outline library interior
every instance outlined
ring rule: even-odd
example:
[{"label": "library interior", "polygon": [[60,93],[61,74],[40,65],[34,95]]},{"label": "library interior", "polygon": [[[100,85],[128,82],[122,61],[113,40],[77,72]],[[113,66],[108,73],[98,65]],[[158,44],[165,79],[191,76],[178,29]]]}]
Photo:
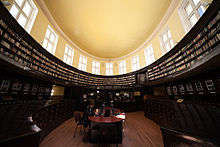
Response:
[{"label": "library interior", "polygon": [[220,0],[137,0],[133,1],[123,0],[31,0],[0,0],[0,147],[88,147],[109,146],[131,147],[135,146],[154,147],[216,147],[220,146],[220,24]]}]

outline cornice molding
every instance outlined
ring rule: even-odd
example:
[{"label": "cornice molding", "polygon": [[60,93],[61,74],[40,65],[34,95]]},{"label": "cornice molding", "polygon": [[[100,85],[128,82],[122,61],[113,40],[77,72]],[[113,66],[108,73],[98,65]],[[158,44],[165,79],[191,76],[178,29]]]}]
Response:
[{"label": "cornice molding", "polygon": [[119,60],[121,60],[130,56],[131,56],[139,51],[151,41],[157,34],[160,31],[167,21],[169,17],[170,17],[177,6],[180,0],[172,0],[172,1],[168,9],[163,17],[161,21],[153,32],[142,45],[133,51],[128,54],[121,57],[113,58],[103,58],[97,57],[85,51],[75,44],[62,30],[56,22],[48,9],[44,1],[45,0],[36,0],[36,4],[37,3],[39,7],[47,18],[48,20],[51,24],[61,36],[62,37],[69,43],[69,45],[73,46],[73,48],[78,50],[89,57],[94,59],[109,62],[113,62]]}]

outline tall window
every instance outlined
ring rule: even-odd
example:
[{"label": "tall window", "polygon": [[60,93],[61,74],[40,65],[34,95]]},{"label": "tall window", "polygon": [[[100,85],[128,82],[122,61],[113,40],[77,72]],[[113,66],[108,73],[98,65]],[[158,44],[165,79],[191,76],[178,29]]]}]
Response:
[{"label": "tall window", "polygon": [[179,8],[179,14],[185,30],[187,32],[194,26],[200,17],[204,14],[205,10],[205,9],[200,0],[183,0],[183,1]]},{"label": "tall window", "polygon": [[132,71],[136,71],[136,70],[140,69],[139,60],[139,56],[137,55],[135,56],[133,56],[132,59]]},{"label": "tall window", "polygon": [[174,45],[171,35],[169,28],[168,27],[161,33],[160,38],[160,43],[162,51],[163,55],[164,54],[171,50],[174,46]]},{"label": "tall window", "polygon": [[153,49],[152,45],[151,45],[147,47],[144,52],[145,52],[145,56],[146,66],[149,65],[155,61]]},{"label": "tall window", "polygon": [[92,63],[92,73],[95,74],[100,74],[100,62],[94,61]]},{"label": "tall window", "polygon": [[10,12],[12,15],[25,30],[29,33],[30,33],[32,27],[35,20],[36,16],[38,12],[38,10],[36,6],[32,0],[14,0],[14,2],[10,10]]},{"label": "tall window", "polygon": [[64,53],[64,56],[63,61],[68,64],[71,65],[72,65],[73,58],[74,54],[74,50],[70,47],[67,45],[66,45]]},{"label": "tall window", "polygon": [[111,63],[106,63],[106,75],[108,76],[113,75],[113,64]]},{"label": "tall window", "polygon": [[119,74],[125,74],[126,72],[126,61],[124,60],[125,61],[120,61],[119,64]]},{"label": "tall window", "polygon": [[78,69],[81,70],[86,71],[87,65],[87,58],[85,56],[81,55],[80,55]]},{"label": "tall window", "polygon": [[57,34],[53,31],[51,27],[48,25],[48,26],[45,37],[43,42],[43,46],[46,50],[54,55],[55,53],[57,43],[58,39],[58,38]]}]

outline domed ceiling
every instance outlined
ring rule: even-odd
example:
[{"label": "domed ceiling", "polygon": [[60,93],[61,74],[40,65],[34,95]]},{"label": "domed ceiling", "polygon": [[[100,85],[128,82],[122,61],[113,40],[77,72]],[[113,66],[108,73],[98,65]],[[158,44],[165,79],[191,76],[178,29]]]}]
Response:
[{"label": "domed ceiling", "polygon": [[78,46],[85,51],[97,57],[106,58],[115,58],[123,56],[131,52],[141,46],[151,34],[160,22],[167,10],[172,0],[44,0],[45,4],[52,15],[56,22],[65,34]]}]

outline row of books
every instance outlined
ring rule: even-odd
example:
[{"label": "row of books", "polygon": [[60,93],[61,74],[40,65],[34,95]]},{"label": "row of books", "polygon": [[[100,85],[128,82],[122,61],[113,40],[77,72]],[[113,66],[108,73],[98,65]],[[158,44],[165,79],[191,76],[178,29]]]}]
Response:
[{"label": "row of books", "polygon": [[9,25],[8,25],[2,20],[1,19],[0,28],[0,34],[4,34],[1,41],[1,53],[11,58],[20,63],[25,65],[34,70],[36,70],[49,76],[51,76],[76,84],[83,84],[81,85],[88,84],[102,85],[109,84],[118,85],[122,85],[127,84],[125,85],[135,84],[135,75],[131,76],[127,76],[118,78],[110,78],[109,82],[106,83],[105,80],[107,78],[102,78],[90,76],[85,74],[81,74],[76,71],[72,70],[57,63],[51,59],[50,59],[42,53],[37,49],[34,48],[30,45],[11,29]]},{"label": "row of books", "polygon": [[202,31],[189,43],[188,44],[166,60],[165,60],[158,65],[150,69],[148,69],[148,79],[150,80],[154,80],[165,77],[177,72],[185,69],[189,67],[197,61],[195,60],[199,60],[211,51],[219,41],[220,39],[220,35],[219,31],[220,27],[220,14],[218,13],[216,17],[214,17]]}]

